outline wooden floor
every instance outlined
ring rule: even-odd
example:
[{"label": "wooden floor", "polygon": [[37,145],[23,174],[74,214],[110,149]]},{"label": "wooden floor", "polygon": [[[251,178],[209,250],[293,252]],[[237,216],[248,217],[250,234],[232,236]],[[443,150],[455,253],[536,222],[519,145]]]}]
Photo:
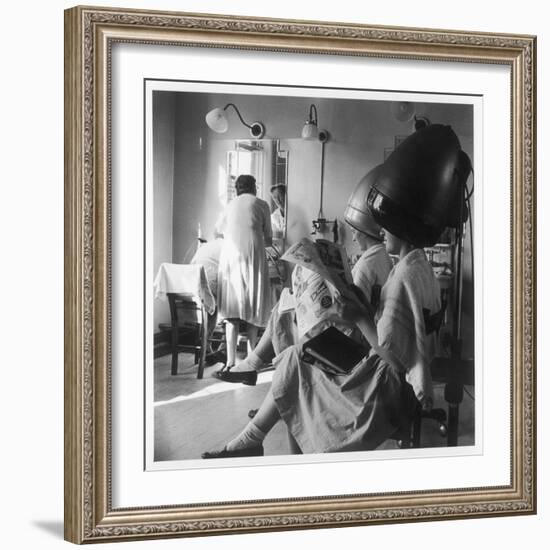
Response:
[{"label": "wooden floor", "polygon": [[[253,387],[223,382],[211,376],[222,364],[205,368],[204,377],[201,381],[196,378],[197,369],[190,354],[180,354],[178,376],[170,375],[170,355],[155,360],[154,390],[154,406],[155,462],[164,461],[198,459],[203,451],[223,448],[226,442],[240,432],[248,420],[248,410],[259,407],[270,386],[273,370],[260,373],[257,385]],[[473,388],[467,386],[464,400],[460,407],[459,445],[474,445],[474,423]],[[265,455],[284,455],[289,453],[287,430],[283,422],[279,422],[264,441]],[[422,431],[421,447],[446,446],[446,439],[440,436],[436,422],[424,421]],[[443,398],[443,386],[438,384],[435,388],[435,407],[447,408]],[[379,448],[396,448],[396,441],[389,440]]]}]

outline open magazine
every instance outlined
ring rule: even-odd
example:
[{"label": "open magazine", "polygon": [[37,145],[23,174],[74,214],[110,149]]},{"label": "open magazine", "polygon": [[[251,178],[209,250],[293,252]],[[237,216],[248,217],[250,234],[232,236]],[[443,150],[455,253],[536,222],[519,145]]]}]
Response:
[{"label": "open magazine", "polygon": [[[286,288],[280,298],[279,309],[282,312],[295,309],[298,334],[301,341],[305,342],[303,346],[305,356],[314,356],[315,360],[331,364],[331,368],[336,368],[334,358],[330,359],[326,353],[322,354],[320,350],[329,350],[337,341],[339,348],[356,349],[356,342],[349,337],[355,327],[342,320],[339,314],[338,301],[344,296],[357,299],[351,287],[353,281],[347,253],[342,245],[325,240],[313,241],[305,237],[287,250],[282,259],[296,265],[292,277],[293,294]],[[335,334],[334,330],[339,330],[341,337]],[[307,350],[315,352],[307,354]],[[307,344],[315,343],[313,347]]]},{"label": "open magazine", "polygon": [[281,259],[296,265],[292,275],[293,294],[286,288],[280,298],[279,310],[282,312],[295,309],[299,334],[300,338],[321,322],[337,313],[336,303],[342,295],[354,295],[349,286],[353,283],[349,262],[345,248],[341,245],[325,240],[320,239],[315,242],[308,238],[303,238],[287,250]]},{"label": "open magazine", "polygon": [[299,265],[316,273],[329,282],[341,293],[345,293],[346,291],[353,282],[349,261],[345,248],[341,245],[327,240],[321,239],[314,241],[308,238],[302,238],[300,241],[290,247],[281,258],[293,264]]}]

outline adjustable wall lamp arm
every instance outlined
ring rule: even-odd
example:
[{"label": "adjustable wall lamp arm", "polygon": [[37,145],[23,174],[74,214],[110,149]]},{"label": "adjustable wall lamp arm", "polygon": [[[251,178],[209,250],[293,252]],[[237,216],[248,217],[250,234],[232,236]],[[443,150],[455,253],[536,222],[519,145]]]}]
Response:
[{"label": "adjustable wall lamp arm", "polygon": [[223,110],[227,110],[229,107],[233,107],[238,116],[241,123],[249,129],[252,136],[257,139],[261,139],[265,133],[265,127],[262,122],[256,121],[249,125],[243,118],[241,114],[236,105],[232,103],[228,103]]},{"label": "adjustable wall lamp arm", "polygon": [[311,123],[318,124],[318,117],[317,110],[315,104],[311,104],[309,110],[309,117],[308,122]]},{"label": "adjustable wall lamp arm", "polygon": [[229,107],[233,107],[242,124],[246,126],[247,128],[252,129],[252,125],[246,123],[236,105],[232,103],[228,103],[224,108],[224,111],[228,109]]}]

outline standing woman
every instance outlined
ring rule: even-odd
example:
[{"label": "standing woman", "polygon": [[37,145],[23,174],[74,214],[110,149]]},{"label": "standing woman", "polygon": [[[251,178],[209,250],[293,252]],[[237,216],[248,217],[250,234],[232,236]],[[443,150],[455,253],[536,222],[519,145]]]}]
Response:
[{"label": "standing woman", "polygon": [[[219,314],[226,321],[227,363],[216,375],[221,379],[231,378],[230,368],[236,364],[236,351],[240,323],[245,321],[248,341],[248,354],[254,349],[257,338],[258,328],[266,326],[272,306],[267,260],[265,247],[271,245],[272,233],[269,204],[256,197],[256,179],[250,175],[240,175],[235,183],[237,197],[229,203],[216,227],[216,231],[224,235],[224,243],[221,250],[218,277],[218,298]],[[244,383],[255,384],[256,380],[246,379]]]}]

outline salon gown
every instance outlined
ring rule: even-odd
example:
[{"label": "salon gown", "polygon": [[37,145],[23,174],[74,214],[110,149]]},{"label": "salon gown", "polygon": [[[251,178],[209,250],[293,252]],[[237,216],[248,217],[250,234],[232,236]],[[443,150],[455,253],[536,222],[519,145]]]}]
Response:
[{"label": "salon gown", "polygon": [[352,275],[354,283],[361,290],[368,301],[376,307],[378,306],[378,301],[379,293],[373,292],[376,288],[380,291],[386,282],[393,267],[392,262],[383,244],[376,244],[364,251],[352,269]]},{"label": "salon gown", "polygon": [[218,297],[219,315],[225,319],[239,319],[263,328],[267,323],[272,306],[272,300],[269,282],[268,266],[265,248],[272,238],[270,211],[267,203],[251,194],[245,193],[236,197],[229,203],[217,225],[217,231],[225,236],[221,251],[218,275]]},{"label": "salon gown", "polygon": [[401,363],[400,367],[389,364],[373,353],[367,357],[346,376],[332,376],[315,366],[302,361],[299,346],[292,346],[276,357],[272,388],[276,405],[289,430],[304,453],[316,453],[367,450],[374,449],[391,436],[406,417],[410,418],[415,402],[410,396],[410,387],[405,384],[405,380],[409,382],[417,398],[432,397],[433,393],[429,367],[435,353],[436,333],[426,329],[425,314],[435,315],[440,309],[439,285],[423,250],[414,249],[394,267],[382,291],[377,317],[378,344],[392,353]]}]

